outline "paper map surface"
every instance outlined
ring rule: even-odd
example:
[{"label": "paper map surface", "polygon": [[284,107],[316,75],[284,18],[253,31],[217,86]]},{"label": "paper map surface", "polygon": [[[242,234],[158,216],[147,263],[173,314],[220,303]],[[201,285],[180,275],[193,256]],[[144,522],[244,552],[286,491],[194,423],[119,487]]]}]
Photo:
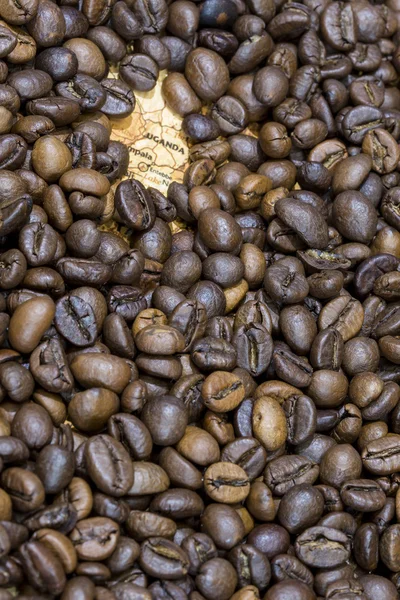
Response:
[{"label": "paper map surface", "polygon": [[[162,71],[154,89],[149,92],[134,92],[136,99],[135,111],[128,118],[120,120],[112,120],[113,130],[110,138],[122,142],[129,147],[130,157],[128,176],[139,180],[146,186],[155,187],[165,194],[171,181],[182,182],[183,174],[188,163],[188,149],[185,137],[181,130],[182,119],[167,107],[161,92],[161,84],[168,71]],[[109,76],[117,76],[113,72]]]}]

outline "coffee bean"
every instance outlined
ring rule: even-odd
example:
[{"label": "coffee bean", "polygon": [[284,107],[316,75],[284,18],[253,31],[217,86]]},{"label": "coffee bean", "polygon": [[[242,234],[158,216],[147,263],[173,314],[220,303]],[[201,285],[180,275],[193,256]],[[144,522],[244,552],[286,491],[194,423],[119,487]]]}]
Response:
[{"label": "coffee bean", "polygon": [[205,489],[208,495],[214,500],[222,502],[231,503],[239,502],[247,497],[250,488],[250,484],[246,473],[240,466],[229,463],[220,462],[210,466],[206,471],[204,476],[205,480]]},{"label": "coffee bean", "polygon": [[103,560],[107,558],[112,554],[116,547],[119,536],[119,528],[116,522],[104,517],[93,517],[79,521],[77,525],[70,534],[70,538],[74,546],[78,556],[82,560]]},{"label": "coffee bean", "polygon": [[221,372],[216,371],[207,377],[202,386],[202,396],[207,407],[218,412],[227,412],[237,407],[244,398],[244,389],[241,380],[233,374],[221,371]]},{"label": "coffee bean", "polygon": [[306,359],[297,355],[290,350],[290,347],[282,342],[276,342],[274,348],[273,359],[276,372],[279,377],[286,382],[301,388],[311,384],[313,374],[313,370]]},{"label": "coffee bean", "polygon": [[343,484],[341,491],[341,497],[346,505],[357,509],[361,506],[361,510],[367,512],[375,510],[379,510],[384,506],[386,498],[382,489],[377,485],[375,485],[367,480],[350,480]]},{"label": "coffee bean", "polygon": [[129,382],[130,378],[130,370],[128,365],[124,360],[112,355],[99,355],[96,353],[85,353],[75,357],[71,363],[71,370],[76,380],[85,387],[104,387],[120,394]]},{"label": "coffee bean", "polygon": [[110,435],[122,443],[133,459],[146,459],[150,456],[153,444],[150,433],[144,424],[136,416],[123,413],[118,413],[109,418],[108,424],[108,430]]},{"label": "coffee bean", "polygon": [[2,472],[1,480],[4,490],[8,493],[11,498],[14,508],[21,512],[28,512],[36,509],[40,507],[44,500],[45,492],[44,488],[39,478],[33,473],[28,472],[20,467],[12,467]]},{"label": "coffee bean", "polygon": [[[366,243],[370,242],[376,230],[376,214],[373,207],[364,196],[360,192],[352,191],[346,191],[338,195],[335,199],[333,207],[333,216],[334,224],[338,229],[340,233],[350,240],[358,242]],[[366,208],[363,214],[363,219],[356,222],[353,219],[352,215],[359,212],[361,206]]]},{"label": "coffee bean", "polygon": [[274,301],[282,302],[288,304],[298,303],[306,297],[309,289],[306,279],[302,273],[296,270],[295,265],[287,264],[279,264],[279,261],[267,268],[264,280],[264,287]]},{"label": "coffee bean", "polygon": [[301,485],[296,485],[289,490],[283,497],[280,503],[278,511],[278,518],[280,522],[290,533],[295,534],[316,523],[323,512],[324,506],[323,496],[315,487],[305,484]]},{"label": "coffee bean", "polygon": [[[349,297],[343,296],[339,296],[328,303],[321,312],[318,320],[320,329],[322,330],[328,327],[332,327],[340,333],[345,341],[355,336],[361,329],[364,312],[360,302]],[[350,319],[352,323],[350,324]]]},{"label": "coffee bean", "polygon": [[313,435],[317,426],[317,412],[314,403],[308,396],[300,395],[293,395],[283,402],[282,407],[287,417],[288,439],[289,443],[297,445],[303,443]]},{"label": "coffee bean", "polygon": [[36,472],[42,481],[46,492],[47,493],[55,494],[60,492],[69,484],[73,477],[75,464],[74,458],[72,452],[59,446],[46,446],[39,454],[37,461]]},{"label": "coffee bean", "polygon": [[145,541],[142,546],[139,561],[141,566],[148,574],[156,577],[161,576],[164,578],[174,580],[184,576],[188,572],[189,564],[189,560],[186,553],[176,544],[162,537],[153,537]]},{"label": "coffee bean", "polygon": [[236,366],[237,358],[236,351],[233,345],[222,337],[208,336],[195,342],[192,347],[191,354],[193,360],[195,364],[205,371],[212,371],[215,369],[232,369]]},{"label": "coffee bean", "polygon": [[121,443],[106,435],[101,435],[88,442],[85,448],[85,460],[88,471],[91,478],[101,490],[113,496],[123,496],[130,488],[133,482],[133,471],[131,462],[128,454]]},{"label": "coffee bean", "polygon": [[153,441],[159,445],[168,446],[178,443],[184,435],[188,420],[188,416],[187,409],[183,401],[173,396],[166,396],[148,401],[141,414],[142,421],[150,431]]},{"label": "coffee bean", "polygon": [[138,540],[141,541],[153,536],[157,532],[168,538],[173,536],[176,531],[176,525],[172,520],[150,512],[143,512],[134,510],[130,512],[127,522],[127,526],[128,532]]},{"label": "coffee bean", "polygon": [[173,111],[184,117],[199,110],[201,106],[201,101],[184,76],[179,73],[170,73],[164,80],[162,86],[163,94],[168,105]]},{"label": "coffee bean", "polygon": [[229,83],[229,77],[228,70],[223,60],[214,52],[210,50],[199,48],[189,53],[185,68],[185,74],[189,82],[199,97],[204,99],[207,95],[208,100],[215,101],[219,99],[225,92]]},{"label": "coffee bean", "polygon": [[271,562],[271,568],[274,578],[279,582],[294,579],[295,581],[299,581],[311,587],[313,581],[311,572],[297,557],[287,554],[282,554],[274,557]]},{"label": "coffee bean", "polygon": [[[334,446],[327,451],[323,457],[320,467],[320,473],[322,482],[335,487],[340,488],[343,483],[349,480],[360,478],[362,465],[361,459],[357,451],[349,444]],[[343,465],[346,467],[344,470]]]},{"label": "coffee bean", "polygon": [[279,456],[273,459],[268,463],[264,472],[264,481],[276,495],[283,496],[289,489],[295,485],[306,483],[314,483],[318,477],[319,473],[319,467],[309,459],[305,457],[295,455],[289,456]]},{"label": "coffee bean", "polygon": [[335,529],[327,527],[311,527],[301,534],[297,539],[295,545],[296,554],[309,566],[317,566],[321,567],[328,566],[337,566],[346,561],[350,551],[349,542],[345,534]]},{"label": "coffee bean", "polygon": [[26,570],[29,582],[37,589],[44,593],[58,594],[61,593],[66,583],[66,579],[63,567],[59,560],[42,542],[30,541],[22,545],[20,550],[22,562]]},{"label": "coffee bean", "polygon": [[398,459],[398,455],[396,450],[397,434],[391,434],[372,441],[366,445],[362,453],[363,465],[371,472],[380,475],[384,475],[390,472],[392,468],[395,468]]},{"label": "coffee bean", "polygon": [[279,200],[275,205],[275,211],[277,215],[285,224],[296,232],[299,236],[309,247],[316,248],[325,248],[328,243],[328,234],[326,222],[324,220],[311,205],[304,204],[298,201],[287,198]]},{"label": "coffee bean", "polygon": [[20,305],[14,313],[11,319],[9,327],[9,336],[10,342],[15,349],[21,352],[28,353],[32,351],[38,344],[42,336],[52,322],[55,312],[55,306],[53,301],[48,296],[44,296],[27,301],[27,302]]},{"label": "coffee bean", "polygon": [[51,441],[52,433],[52,423],[48,412],[40,406],[33,403],[24,403],[15,416],[12,423],[11,434],[23,442],[30,448],[40,449]]},{"label": "coffee bean", "polygon": [[[215,598],[219,597],[227,600],[231,595],[235,588],[237,583],[237,578],[236,571],[229,562],[224,559],[215,558],[208,561],[201,567],[196,579],[196,583],[200,591],[207,596],[211,598]],[[220,579],[219,574],[223,574],[223,578]]]},{"label": "coffee bean", "polygon": [[253,416],[253,428],[255,436],[265,447],[268,450],[273,451],[278,449],[286,441],[287,435],[287,427],[284,413],[278,402],[272,398],[265,396],[260,398],[254,403]]}]

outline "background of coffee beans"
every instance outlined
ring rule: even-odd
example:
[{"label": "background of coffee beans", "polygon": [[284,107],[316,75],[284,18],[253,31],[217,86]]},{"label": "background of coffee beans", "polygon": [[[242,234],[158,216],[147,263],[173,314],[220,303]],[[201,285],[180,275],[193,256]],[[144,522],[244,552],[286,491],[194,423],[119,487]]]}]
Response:
[{"label": "background of coffee beans", "polygon": [[[126,0],[0,0],[0,600],[259,600],[396,600],[400,590],[400,93],[400,1],[252,0]],[[129,159],[127,147],[110,139],[112,121],[130,116],[135,106],[135,91],[151,91],[164,68],[163,94],[169,108],[182,117],[192,159],[182,183],[172,182],[167,195],[125,177]],[[108,76],[111,67],[118,68],[119,78]]]}]

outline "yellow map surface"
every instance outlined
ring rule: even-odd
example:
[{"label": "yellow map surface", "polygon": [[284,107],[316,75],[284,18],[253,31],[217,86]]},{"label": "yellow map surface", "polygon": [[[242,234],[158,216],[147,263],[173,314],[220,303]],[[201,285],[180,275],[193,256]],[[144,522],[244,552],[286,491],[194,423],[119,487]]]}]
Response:
[{"label": "yellow map surface", "polygon": [[[158,189],[165,194],[171,181],[182,182],[183,174],[188,163],[188,149],[185,137],[181,130],[182,119],[170,111],[162,97],[161,88],[162,82],[168,71],[162,71],[154,89],[149,92],[135,92],[136,104],[134,112],[126,119],[112,121],[113,129],[111,138],[122,142],[129,147],[130,157],[128,176],[140,180],[144,185],[154,187]],[[113,72],[110,76],[117,76]]]}]

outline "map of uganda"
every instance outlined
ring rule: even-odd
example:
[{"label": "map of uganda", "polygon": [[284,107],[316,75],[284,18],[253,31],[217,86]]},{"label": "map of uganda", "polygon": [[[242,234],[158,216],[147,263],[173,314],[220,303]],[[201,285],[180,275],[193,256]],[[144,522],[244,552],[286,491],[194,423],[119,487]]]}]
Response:
[{"label": "map of uganda", "polygon": [[113,120],[112,139],[122,142],[129,147],[130,157],[128,176],[140,180],[144,185],[156,188],[166,194],[169,184],[173,181],[182,182],[183,174],[188,163],[188,150],[185,137],[181,130],[182,119],[168,108],[162,96],[161,87],[167,71],[162,72],[154,89],[149,92],[135,92],[136,102],[135,110],[130,117],[122,120]]}]

